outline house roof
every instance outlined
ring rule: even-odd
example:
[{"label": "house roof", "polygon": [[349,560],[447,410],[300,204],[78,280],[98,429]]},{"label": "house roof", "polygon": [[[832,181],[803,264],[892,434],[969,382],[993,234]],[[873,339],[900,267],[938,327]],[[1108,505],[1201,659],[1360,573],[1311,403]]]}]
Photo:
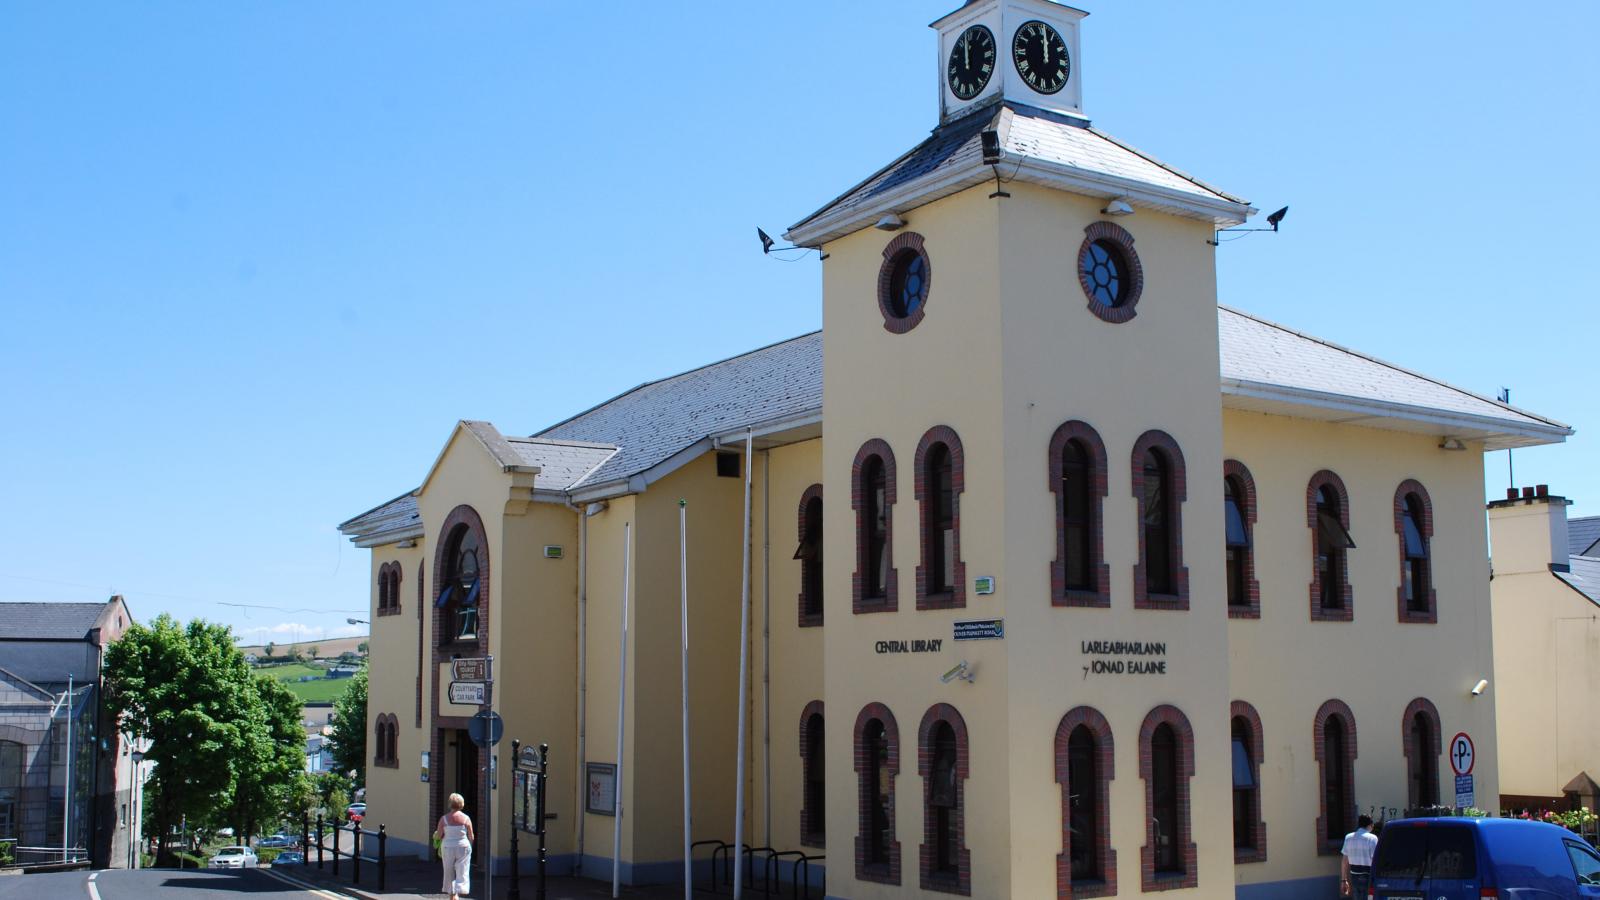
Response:
[{"label": "house roof", "polygon": [[1486,441],[1486,450],[1557,442],[1572,432],[1566,425],[1290,328],[1225,306],[1218,308],[1222,388],[1229,406],[1282,413],[1281,405],[1322,407],[1327,413],[1319,417],[1347,423],[1444,433]]},{"label": "house roof", "polygon": [[1579,556],[1600,557],[1600,516],[1568,519],[1569,541],[1569,556]]},{"label": "house roof", "polygon": [[802,246],[817,246],[862,228],[887,211],[905,212],[995,178],[995,171],[983,162],[981,133],[993,129],[999,134],[1006,177],[1098,197],[1128,199],[1132,204],[1224,224],[1239,224],[1253,212],[1246,201],[1226,193],[1120,141],[1079,118],[1041,110],[1011,101],[984,104],[936,128],[926,140],[790,228],[786,237]]},{"label": "house roof", "polygon": [[822,397],[822,332],[813,332],[665,379],[647,383],[540,432],[535,438],[603,442],[620,448],[609,459],[570,487],[598,485],[639,474],[712,435],[819,409]]},{"label": "house roof", "polygon": [[[556,492],[631,492],[643,489],[642,476],[710,449],[716,438],[775,423],[819,420],[822,401],[822,333],[813,332],[664,379],[646,383],[526,438],[503,436],[488,422],[463,422],[508,470],[538,468],[535,489]],[[1559,442],[1572,430],[1560,423],[1233,309],[1219,306],[1220,384],[1226,406],[1301,417],[1480,440],[1489,448]],[[340,529],[362,547],[421,534],[413,491],[341,524]]]},{"label": "house roof", "polygon": [[0,602],[0,640],[85,640],[107,607],[105,603]]},{"label": "house roof", "polygon": [[1555,571],[1554,575],[1595,603],[1600,604],[1600,558],[1577,556],[1569,558],[1569,570],[1565,572]]}]

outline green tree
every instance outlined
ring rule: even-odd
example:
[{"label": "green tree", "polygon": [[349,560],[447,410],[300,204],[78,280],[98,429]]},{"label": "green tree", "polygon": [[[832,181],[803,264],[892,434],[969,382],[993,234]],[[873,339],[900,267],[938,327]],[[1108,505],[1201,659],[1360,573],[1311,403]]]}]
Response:
[{"label": "green tree", "polygon": [[309,658],[313,660],[319,658],[319,653],[320,649],[317,645],[312,645],[309,650]]},{"label": "green tree", "polygon": [[335,704],[328,743],[336,771],[342,773],[354,773],[354,785],[365,784],[365,763],[367,751],[368,670],[364,667],[351,679],[351,683]]},{"label": "green tree", "polygon": [[165,613],[148,626],[135,624],[107,650],[104,668],[106,700],[126,733],[152,741],[146,757],[156,763],[150,795],[158,843],[157,864],[170,864],[167,842],[172,827],[185,817],[201,823],[213,818],[219,801],[234,787],[235,763],[246,745],[244,732],[260,699],[252,685],[251,673],[228,628],[196,620],[184,626]]},{"label": "green tree", "polygon": [[270,641],[266,643],[264,650],[264,655],[269,658],[273,656],[276,644]]},{"label": "green tree", "polygon": [[357,650],[360,655],[364,656],[369,653],[369,644],[366,640],[359,643]]},{"label": "green tree", "polygon": [[258,832],[262,824],[278,824],[284,805],[304,767],[304,733],[300,722],[301,702],[281,683],[265,675],[255,674],[248,686],[253,698],[244,721],[240,723],[241,741],[238,754],[233,758],[233,777],[228,799],[226,817],[241,838]]}]

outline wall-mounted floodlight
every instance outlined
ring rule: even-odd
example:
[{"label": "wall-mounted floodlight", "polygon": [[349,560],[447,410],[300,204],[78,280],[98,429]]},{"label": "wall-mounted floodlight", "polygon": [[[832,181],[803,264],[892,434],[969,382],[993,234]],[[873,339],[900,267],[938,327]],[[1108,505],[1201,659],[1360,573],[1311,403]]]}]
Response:
[{"label": "wall-mounted floodlight", "polygon": [[1438,446],[1439,449],[1449,451],[1464,451],[1468,449],[1466,445],[1460,438],[1453,436],[1444,436]]},{"label": "wall-mounted floodlight", "polygon": [[905,220],[895,214],[891,213],[882,217],[874,226],[878,230],[889,232],[897,231],[906,225]]},{"label": "wall-mounted floodlight", "polygon": [[980,135],[982,151],[982,160],[984,165],[996,165],[1001,161],[1003,153],[1001,148],[999,136],[996,130],[991,129],[983,131]]},{"label": "wall-mounted floodlight", "polygon": [[976,680],[966,660],[962,660],[940,677],[941,683],[948,684],[956,680],[960,680],[970,684]]},{"label": "wall-mounted floodlight", "polygon": [[1135,210],[1127,201],[1121,198],[1116,198],[1107,203],[1106,207],[1101,210],[1103,214],[1114,216],[1125,216],[1134,214]]},{"label": "wall-mounted floodlight", "polygon": [[1471,696],[1480,696],[1486,691],[1489,684],[1488,679],[1480,679],[1471,690]]}]

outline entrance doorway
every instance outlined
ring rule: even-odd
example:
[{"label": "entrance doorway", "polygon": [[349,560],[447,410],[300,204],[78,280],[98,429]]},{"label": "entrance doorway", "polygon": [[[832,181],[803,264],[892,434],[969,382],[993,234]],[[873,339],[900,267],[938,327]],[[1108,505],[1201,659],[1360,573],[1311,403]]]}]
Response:
[{"label": "entrance doorway", "polygon": [[[448,796],[452,793],[459,793],[464,799],[464,811],[472,818],[475,831],[481,828],[482,815],[479,805],[479,782],[480,766],[479,748],[471,741],[468,731],[464,729],[451,729],[444,732],[443,741],[445,752],[442,769],[444,783],[441,813],[448,812]],[[475,846],[473,858],[476,867],[478,858]]]}]

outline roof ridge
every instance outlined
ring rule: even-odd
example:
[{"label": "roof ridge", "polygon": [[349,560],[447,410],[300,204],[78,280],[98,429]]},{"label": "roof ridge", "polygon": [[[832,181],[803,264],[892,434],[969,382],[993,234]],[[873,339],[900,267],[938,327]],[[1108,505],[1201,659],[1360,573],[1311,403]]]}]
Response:
[{"label": "roof ridge", "polygon": [[782,345],[802,340],[823,333],[821,328],[792,337],[777,341],[700,366],[661,378],[645,382],[546,427],[528,437],[539,438],[552,431],[648,387],[668,382],[769,350]]},{"label": "roof ridge", "polygon": [[1250,202],[1231,194],[1155,157],[1108,133],[1090,124],[1085,124],[1083,129],[1171,173],[1230,201],[1248,206]]},{"label": "roof ridge", "polygon": [[996,99],[978,104],[957,117],[941,122],[930,130],[929,134],[906,151],[833,198],[785,230],[785,235],[818,218],[842,201],[914,155],[927,145],[936,140],[947,130],[953,130],[956,125],[968,125],[970,121],[987,114],[998,121],[1001,110],[1006,109],[1006,105],[996,94]]},{"label": "roof ridge", "polygon": [[1390,369],[1431,383],[1474,399],[1491,404],[1500,408],[1552,426],[1567,428],[1565,424],[1494,399],[1489,398],[1453,384],[1337,343],[1295,329],[1227,305],[1219,303],[1218,309],[1248,319],[1269,327],[1359,358]]},{"label": "roof ridge", "polygon": [[589,449],[615,450],[618,446],[608,443],[540,437],[534,434],[533,436],[505,436],[508,443],[537,444]]}]

